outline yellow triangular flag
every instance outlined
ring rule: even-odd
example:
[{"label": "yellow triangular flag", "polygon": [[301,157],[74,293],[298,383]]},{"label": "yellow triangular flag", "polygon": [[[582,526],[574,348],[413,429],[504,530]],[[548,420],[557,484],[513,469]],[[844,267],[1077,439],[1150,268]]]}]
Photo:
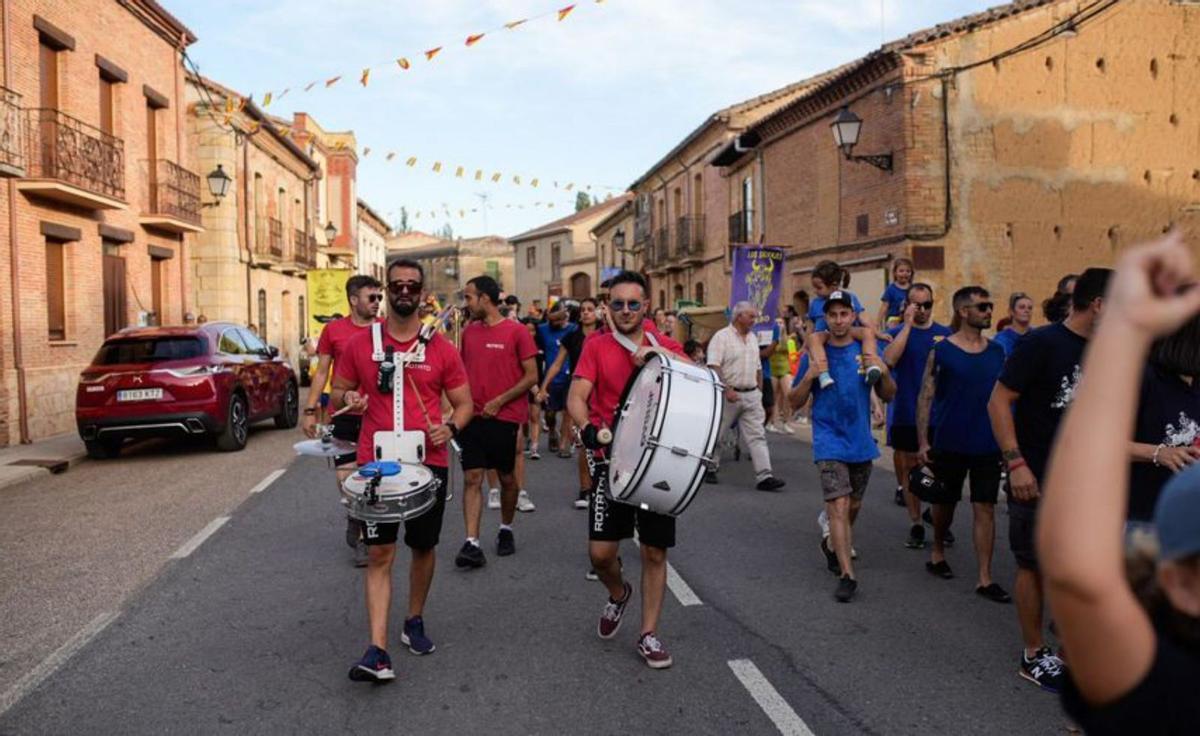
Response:
[{"label": "yellow triangular flag", "polygon": [[521,180],[519,175],[514,175],[513,178],[513,182],[518,185],[522,184],[521,183]]},{"label": "yellow triangular flag", "polygon": [[365,87],[368,85],[369,78],[370,74],[370,68],[363,68],[360,79],[360,84]]},{"label": "yellow triangular flag", "polygon": [[396,155],[396,153],[394,152],[389,152],[386,157],[386,161],[391,161]]},{"label": "yellow triangular flag", "polygon": [[337,83],[342,78],[341,75],[334,77],[325,81],[325,87],[327,88],[331,87]]},{"label": "yellow triangular flag", "polygon": [[566,191],[570,191],[573,189],[574,185],[573,183],[568,183],[565,188]]},{"label": "yellow triangular flag", "polygon": [[576,5],[572,4],[558,10],[557,15],[558,21],[563,21],[574,9]]},{"label": "yellow triangular flag", "polygon": [[442,165],[440,161],[433,163],[432,171],[435,172],[440,172],[442,168]]},{"label": "yellow triangular flag", "polygon": [[397,63],[402,70],[408,70],[411,66],[409,61],[406,57],[402,57],[397,59]]},{"label": "yellow triangular flag", "polygon": [[535,188],[538,187],[539,179],[535,178],[530,181],[530,186]]},{"label": "yellow triangular flag", "polygon": [[459,165],[456,169],[455,176],[458,178],[462,178],[464,174],[464,167]]},{"label": "yellow triangular flag", "polygon": [[264,95],[262,106],[264,109],[270,106],[272,99],[272,94],[273,93],[269,92]]},{"label": "yellow triangular flag", "polygon": [[410,167],[411,167],[415,166],[417,162],[417,158],[415,157],[409,157],[406,162],[406,164]]},{"label": "yellow triangular flag", "polygon": [[481,181],[483,176],[483,171],[477,169],[475,173],[474,179],[477,181]]},{"label": "yellow triangular flag", "polygon": [[502,174],[500,172],[496,172],[492,175],[491,180],[493,183],[498,182],[501,178]]},{"label": "yellow triangular flag", "polygon": [[427,60],[432,60],[443,48],[439,46],[424,52],[425,56]]},{"label": "yellow triangular flag", "polygon": [[519,19],[521,20],[512,21],[504,24],[506,29],[512,30],[526,23],[528,19]]},{"label": "yellow triangular flag", "polygon": [[477,34],[469,35],[466,39],[465,44],[467,47],[471,47],[484,37],[486,34],[481,33]]}]

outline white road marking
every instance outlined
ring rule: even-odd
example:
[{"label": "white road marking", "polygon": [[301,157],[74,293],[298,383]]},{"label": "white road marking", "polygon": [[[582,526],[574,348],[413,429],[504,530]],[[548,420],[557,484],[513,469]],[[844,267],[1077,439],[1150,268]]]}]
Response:
[{"label": "white road marking", "polygon": [[171,559],[181,559],[187,557],[199,547],[210,536],[214,533],[231,518],[227,516],[223,516],[215,519],[173,553]]},{"label": "white road marking", "polygon": [[750,659],[730,660],[727,663],[739,680],[783,736],[813,736],[813,733],[804,722],[771,684]]},{"label": "white road marking", "polygon": [[285,469],[279,469],[274,471],[267,476],[249,491],[251,495],[259,493],[265,490],[281,476],[286,472]]},{"label": "white road marking", "polygon": [[90,641],[99,634],[118,617],[119,612],[102,612],[49,656],[22,677],[0,696],[0,715],[2,715],[37,687]]},{"label": "white road marking", "polygon": [[699,598],[678,573],[672,565],[668,562],[667,567],[667,586],[683,606],[689,606],[702,605],[702,601]]}]

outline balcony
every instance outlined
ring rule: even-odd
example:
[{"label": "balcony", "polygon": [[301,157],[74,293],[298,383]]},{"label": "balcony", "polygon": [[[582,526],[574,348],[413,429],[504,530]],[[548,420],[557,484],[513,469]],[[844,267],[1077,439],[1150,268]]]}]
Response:
[{"label": "balcony", "polygon": [[268,218],[268,240],[269,254],[277,258],[282,259],[283,255],[283,231],[282,222],[275,218]]},{"label": "balcony", "polygon": [[654,239],[647,249],[654,251],[653,261],[655,270],[662,271],[671,265],[669,229],[665,227],[658,229],[655,233]]},{"label": "balcony", "polygon": [[316,249],[315,238],[308,235],[302,230],[294,229],[291,240],[291,250],[288,257],[280,268],[287,273],[294,273],[316,267]]},{"label": "balcony", "polygon": [[0,177],[19,177],[25,175],[25,162],[23,126],[20,107],[21,95],[0,86]]},{"label": "balcony", "polygon": [[149,163],[148,180],[149,212],[139,217],[139,224],[146,226],[181,234],[202,232],[200,209],[200,176],[168,160],[160,159]]},{"label": "balcony", "polygon": [[729,225],[729,244],[747,244],[752,234],[752,230],[750,224],[753,218],[753,212],[750,210],[744,210],[736,213],[730,216],[728,221]]},{"label": "balcony", "polygon": [[278,219],[259,216],[256,220],[254,253],[257,256],[273,260],[277,262],[283,258],[283,247],[282,224]]},{"label": "balcony", "polygon": [[705,219],[703,215],[680,217],[677,222],[675,259],[682,264],[702,260],[704,249],[704,241]]},{"label": "balcony", "polygon": [[55,109],[26,109],[25,125],[28,177],[17,183],[19,190],[90,210],[125,209],[125,162],[123,141]]}]

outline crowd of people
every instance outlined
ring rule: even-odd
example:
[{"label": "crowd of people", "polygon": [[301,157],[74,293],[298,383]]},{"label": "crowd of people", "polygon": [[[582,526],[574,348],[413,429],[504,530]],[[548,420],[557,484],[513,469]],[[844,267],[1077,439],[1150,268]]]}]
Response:
[{"label": "crowd of people", "polygon": [[[469,280],[464,291],[463,321],[424,308],[424,269],[403,258],[388,265],[386,285],[361,275],[346,285],[351,315],[325,326],[314,386],[333,376],[328,406],[351,411],[333,418],[335,436],[359,442],[356,456],[339,458],[339,477],[373,458],[372,434],[393,428],[389,387],[380,386],[369,333],[386,290],[385,338],[401,354],[416,344],[424,316],[462,330],[458,346],[439,332],[426,344],[424,361],[406,366],[417,390],[405,396],[405,426],[427,428],[425,462],[443,482],[435,510],[405,523],[405,543],[412,548],[408,612],[400,641],[417,655],[434,651],[422,617],[444,513],[449,439],[462,444],[464,540],[455,565],[472,570],[487,564],[481,541],[483,503],[501,512],[494,553],[515,554],[515,512],[537,509],[525,486],[525,463],[540,461],[542,433],[548,455],[576,459],[578,486],[565,501],[588,511],[590,572],[609,592],[596,629],[601,639],[615,637],[635,587],[623,576],[618,544],[638,532],[641,558],[642,623],[636,650],[652,669],[673,663],[658,633],[669,549],[674,546],[676,518],[613,502],[604,491],[606,454],[599,431],[610,426],[629,377],[653,350],[712,367],[727,401],[723,431],[747,449],[759,491],[777,492],[787,484],[773,469],[766,435],[810,429],[820,488],[821,560],[836,577],[835,600],[850,603],[859,591],[852,534],[879,451],[875,433],[882,429],[893,454],[896,504],[905,507],[909,532],[897,545],[929,552],[924,569],[941,580],[956,577],[945,556],[957,505],[968,487],[976,563],[975,592],[984,600],[1015,606],[1022,639],[1017,674],[1045,690],[1062,693],[1078,719],[1135,696],[1134,710],[1151,702],[1144,683],[1170,690],[1178,674],[1194,672],[1200,600],[1200,476],[1184,471],[1200,457],[1200,321],[1187,252],[1176,239],[1132,251],[1119,273],[1099,267],[1065,277],[1042,306],[1045,325],[1034,327],[1035,300],[1021,292],[1007,296],[1007,315],[993,326],[995,301],[982,285],[965,285],[951,294],[948,326],[934,320],[936,295],[907,259],[897,259],[877,309],[868,309],[851,289],[850,273],[832,261],[820,263],[811,274],[811,292],[797,291],[776,320],[764,322],[752,303],[733,305],[729,324],[704,341],[690,339],[676,313],[651,309],[644,278],[628,271],[609,280],[605,297],[523,305],[487,275]],[[400,525],[349,521],[346,536],[365,564],[371,646],[350,672],[351,679],[379,682],[395,677],[386,647],[392,564]],[[1130,607],[1135,589],[1117,583],[1123,529],[1162,536],[1164,504],[1174,510],[1158,567],[1157,603],[1150,615]],[[1011,594],[992,572],[1000,491],[1008,508],[1007,541],[1018,570]],[[1041,502],[1047,486],[1088,506],[1089,492],[1062,467],[1094,460],[1085,474],[1099,499],[1094,513]],[[1119,677],[1102,672],[1104,635],[1123,641],[1116,658],[1129,666]],[[1143,329],[1126,350],[1111,336],[1098,360],[1088,342],[1132,325]],[[1071,659],[1046,637],[1046,598]],[[305,430],[313,435],[322,407],[315,391],[305,411]],[[1112,620],[1083,621],[1092,605],[1113,605]],[[1099,359],[1106,365],[1093,384],[1081,381]],[[1067,411],[1088,396],[1088,421]],[[1103,407],[1105,380],[1119,399]],[[1171,314],[1151,320],[1139,308]],[[1138,630],[1113,634],[1120,621]],[[1176,628],[1156,629],[1165,614]],[[705,480],[719,480],[715,461]],[[1071,543],[1048,531],[1060,527]],[[1109,448],[1093,458],[1089,446]]]}]

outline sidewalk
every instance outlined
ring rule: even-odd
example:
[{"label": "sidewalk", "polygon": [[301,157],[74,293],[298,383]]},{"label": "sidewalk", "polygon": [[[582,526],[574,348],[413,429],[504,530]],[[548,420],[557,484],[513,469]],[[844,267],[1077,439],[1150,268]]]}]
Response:
[{"label": "sidewalk", "polygon": [[0,449],[0,489],[48,476],[52,471],[63,472],[86,458],[86,451],[82,441],[77,433],[69,432],[26,445],[16,445]]}]

